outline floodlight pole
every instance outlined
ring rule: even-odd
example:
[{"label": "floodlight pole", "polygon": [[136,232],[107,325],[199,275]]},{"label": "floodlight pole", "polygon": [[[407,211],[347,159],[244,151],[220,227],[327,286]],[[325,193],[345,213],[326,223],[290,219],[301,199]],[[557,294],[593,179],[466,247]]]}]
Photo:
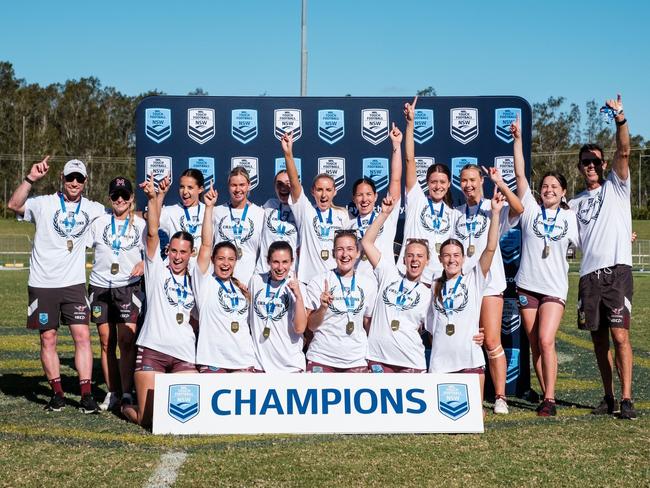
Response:
[{"label": "floodlight pole", "polygon": [[301,30],[301,83],[300,96],[306,96],[307,94],[307,21],[307,0],[302,0]]}]

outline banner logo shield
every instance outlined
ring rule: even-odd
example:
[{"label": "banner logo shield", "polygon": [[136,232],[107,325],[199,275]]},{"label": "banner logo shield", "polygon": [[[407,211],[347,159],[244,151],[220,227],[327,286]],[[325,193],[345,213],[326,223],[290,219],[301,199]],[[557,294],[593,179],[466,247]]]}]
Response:
[{"label": "banner logo shield", "polygon": [[434,134],[434,114],[432,109],[416,109],[414,119],[414,141],[421,144],[432,138]]},{"label": "banner logo shield", "polygon": [[245,144],[255,139],[258,134],[258,125],[257,110],[251,109],[237,109],[231,111],[231,133],[233,137],[241,143]]},{"label": "banner logo shield", "polygon": [[511,383],[516,380],[519,376],[519,365],[520,349],[516,348],[504,348],[507,364],[506,383]]},{"label": "banner logo shield", "polygon": [[284,134],[288,132],[293,132],[293,140],[296,141],[301,137],[302,132],[301,109],[278,109],[274,111],[275,126],[274,131],[275,137],[279,140],[281,140]]},{"label": "banner logo shield", "polygon": [[461,190],[460,183],[460,174],[463,167],[469,164],[474,164],[475,166],[478,162],[478,159],[475,157],[456,157],[451,159],[452,165],[452,182],[453,186],[459,190]]},{"label": "banner logo shield", "polygon": [[215,168],[214,158],[210,157],[189,157],[189,163],[188,167],[191,169],[196,169],[200,170],[204,177],[204,188],[208,189],[214,184],[214,180]]},{"label": "banner logo shield", "polygon": [[511,191],[516,192],[516,180],[514,166],[514,158],[511,156],[499,156],[494,158],[494,167],[500,169],[504,181],[510,189]]},{"label": "banner logo shield", "polygon": [[500,239],[500,245],[502,257],[504,264],[513,264],[518,265],[521,254],[521,231],[517,228],[513,228],[506,232]]},{"label": "banner logo shield", "polygon": [[385,109],[362,109],[362,137],[373,145],[377,145],[388,138],[389,130],[389,111]]},{"label": "banner logo shield", "polygon": [[145,110],[145,134],[152,140],[157,143],[159,143],[170,137],[172,132],[171,121],[171,110],[162,108],[151,108]]},{"label": "banner logo shield", "polygon": [[478,109],[474,108],[454,108],[450,110],[450,131],[452,138],[465,145],[477,137],[479,132],[478,119]]},{"label": "banner logo shield", "polygon": [[168,177],[170,182],[173,182],[172,167],[172,158],[167,156],[151,156],[149,157],[145,157],[145,175],[149,176],[153,174],[154,180],[154,185],[157,189],[160,182],[166,177]]},{"label": "banner logo shield", "polygon": [[215,134],[215,113],[214,109],[204,108],[190,108],[188,111],[187,133],[190,138],[200,144],[203,144],[213,138]]},{"label": "banner logo shield", "polygon": [[437,386],[438,394],[438,410],[445,416],[455,421],[467,414],[470,410],[469,405],[468,392],[467,385],[463,384],[443,383]]},{"label": "banner logo shield", "polygon": [[335,183],[335,187],[338,192],[345,184],[346,180],[345,167],[345,159],[340,157],[324,157],[318,159],[318,172],[321,173],[327,174],[333,178]]},{"label": "banner logo shield", "polygon": [[169,389],[168,406],[168,412],[170,416],[181,423],[185,423],[198,415],[200,408],[199,402],[200,394],[200,386],[191,384],[182,384],[178,385],[170,385]]},{"label": "banner logo shield", "polygon": [[416,157],[415,159],[416,173],[419,184],[425,194],[428,194],[428,186],[426,176],[428,169],[431,165],[435,164],[435,157]]},{"label": "banner logo shield", "polygon": [[318,110],[318,133],[319,137],[329,144],[333,144],[343,138],[345,133],[344,118],[344,110],[325,109],[325,110]]},{"label": "banner logo shield", "polygon": [[521,109],[515,108],[499,108],[495,110],[495,134],[498,138],[507,143],[512,143],[514,140],[510,132],[510,126],[516,119],[518,114],[521,120]]},{"label": "banner logo shield", "polygon": [[238,167],[242,167],[246,169],[249,175],[250,179],[250,190],[252,190],[258,186],[259,182],[259,172],[258,157],[238,156],[231,158],[231,169]]},{"label": "banner logo shield", "polygon": [[[282,170],[286,170],[286,163],[285,158],[276,158],[275,161],[275,174]],[[301,159],[299,158],[294,158],[295,165],[297,170],[300,181],[302,181],[301,164]]]},{"label": "banner logo shield", "polygon": [[517,298],[506,298],[504,301],[504,305],[502,317],[502,330],[503,334],[510,335],[512,334],[520,328],[521,322]]},{"label": "banner logo shield", "polygon": [[363,176],[372,179],[375,184],[377,192],[381,191],[388,186],[389,178],[388,164],[389,162],[387,158],[363,158],[362,172]]}]

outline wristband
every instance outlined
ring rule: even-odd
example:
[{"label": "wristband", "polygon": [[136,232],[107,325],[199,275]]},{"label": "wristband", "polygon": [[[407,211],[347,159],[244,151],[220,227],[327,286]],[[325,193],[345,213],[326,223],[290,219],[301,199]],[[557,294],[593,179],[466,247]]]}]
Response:
[{"label": "wristband", "polygon": [[34,185],[35,183],[35,181],[30,179],[29,176],[25,176],[24,179],[24,181],[28,182],[30,185]]},{"label": "wristband", "polygon": [[619,121],[618,121],[615,120],[616,127],[617,126],[619,127],[627,123],[627,119],[625,117],[623,120]]}]

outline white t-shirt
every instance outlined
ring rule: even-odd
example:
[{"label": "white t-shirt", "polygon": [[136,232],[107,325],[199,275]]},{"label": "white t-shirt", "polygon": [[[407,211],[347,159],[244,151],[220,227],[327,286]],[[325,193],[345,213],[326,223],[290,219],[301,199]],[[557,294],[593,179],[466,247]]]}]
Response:
[{"label": "white t-shirt", "polygon": [[303,191],[297,201],[289,200],[300,235],[301,251],[298,269],[298,279],[304,283],[308,283],[313,277],[336,267],[336,263],[333,257],[333,243],[335,231],[344,228],[347,221],[347,212],[341,209],[331,208],[331,220],[329,210],[321,213],[320,220],[316,208],[311,204]]},{"label": "white t-shirt", "polygon": [[[386,256],[386,259],[394,264],[394,250],[393,246],[397,229],[397,225],[399,217],[400,200],[397,200],[394,209],[389,215],[387,219],[380,229],[379,233],[375,241],[375,245],[381,253],[382,256]],[[346,226],[348,228],[357,230],[359,240],[362,238],[374,219],[378,217],[378,212],[374,210],[369,215],[355,217],[351,214],[348,214],[348,222]],[[356,267],[357,271],[373,276],[373,269],[371,264],[367,259],[363,259],[365,255],[362,251]],[[359,231],[359,221],[361,224],[361,231]]]},{"label": "white t-shirt", "polygon": [[459,371],[463,369],[480,367],[485,365],[483,351],[473,340],[473,336],[478,333],[481,304],[487,282],[478,264],[466,274],[460,276],[461,280],[456,288],[457,277],[446,282],[446,291],[443,287],[443,300],[452,299],[454,304],[448,303],[453,312],[447,313],[442,303],[434,296],[431,301],[431,313],[427,319],[427,329],[432,335],[432,346],[429,373],[449,373]]},{"label": "white t-shirt", "polygon": [[[356,273],[354,277],[354,290],[351,289],[353,277],[343,277],[341,280],[345,289],[342,291],[338,276],[333,269],[317,276],[308,284],[306,308],[316,311],[320,306],[320,297],[323,292],[324,282],[326,278],[330,291],[334,296],[332,303],[324,315],[323,321],[315,331],[306,356],[309,360],[329,366],[340,368],[352,368],[366,365],[367,345],[367,337],[363,324],[363,317],[372,317],[377,291],[377,283],[375,278],[361,273]],[[348,322],[353,322],[353,330],[348,334]],[[350,306],[349,312],[347,307],[345,296]]]},{"label": "white t-shirt", "polygon": [[198,265],[193,268],[193,284],[196,296],[199,313],[199,335],[197,343],[196,360],[197,365],[210,366],[229,369],[242,369],[251,367],[256,365],[248,319],[249,305],[241,291],[231,280],[223,282],[223,286],[219,283],[214,275],[213,265],[211,263],[206,273],[202,275]]},{"label": "white t-shirt", "polygon": [[[408,238],[426,239],[429,243],[430,257],[429,262],[421,277],[422,282],[429,284],[440,276],[442,272],[442,267],[438,257],[439,253],[436,249],[436,244],[440,244],[451,237],[457,217],[457,212],[443,202],[435,203],[426,196],[419,184],[415,184],[406,194],[404,237],[403,243],[397,263],[399,271],[405,273],[404,257]],[[433,205],[433,216],[431,211]],[[442,215],[440,213],[442,207]]]},{"label": "white t-shirt", "polygon": [[580,276],[586,275],[596,270],[621,264],[632,266],[631,239],[632,226],[631,222],[630,179],[621,180],[613,169],[601,186],[594,190],[582,192],[569,202],[569,206],[576,212],[582,250],[582,258]]},{"label": "white t-shirt", "polygon": [[[214,243],[229,241],[242,250],[242,256],[237,261],[234,273],[235,278],[244,284],[248,284],[254,272],[257,262],[264,219],[264,210],[256,204],[249,202],[247,208],[239,209],[231,208],[228,202],[215,207],[213,215],[215,238]],[[241,230],[236,238],[235,228]],[[243,219],[244,211],[247,215]]]},{"label": "white t-shirt", "polygon": [[[191,313],[195,303],[191,280],[189,275],[175,276],[162,260],[158,247],[152,260],[145,254],[145,282],[147,302],[147,311],[144,319],[144,323],[137,340],[137,345],[151,349],[190,363],[195,363],[195,351],[196,339],[194,331],[189,322]],[[177,317],[178,313],[182,314],[182,323],[178,324]]]},{"label": "white t-shirt", "polygon": [[[565,255],[570,244],[579,245],[576,215],[572,210],[546,210],[546,221],[540,207],[529,188],[523,198],[524,213],[517,220],[521,222],[522,243],[521,259],[519,269],[515,279],[518,287],[530,291],[560,298],[566,300],[568,289],[568,272],[569,266]],[[550,252],[547,257],[543,257],[545,243],[549,246]],[[545,225],[549,233],[546,239]]]},{"label": "white t-shirt", "polygon": [[[392,260],[382,257],[374,271],[379,282],[379,289],[374,310],[372,323],[368,336],[368,359],[391,365],[425,370],[426,366],[423,343],[419,331],[425,323],[426,316],[430,306],[431,294],[430,289],[421,283],[409,281],[399,273]],[[394,325],[397,320],[397,330],[392,330]]]},{"label": "white t-shirt", "polygon": [[[481,256],[487,245],[488,232],[492,213],[490,200],[484,198],[479,205],[471,206],[469,210],[469,221],[467,218],[466,203],[457,208],[458,213],[452,237],[462,242],[464,246],[465,256],[464,273],[477,266]],[[490,274],[485,291],[485,296],[498,295],[506,290],[505,272],[500,247],[497,242],[497,248],[493,258],[490,270]],[[499,228],[499,238],[510,228],[509,215],[510,206],[504,205],[500,213]],[[470,245],[474,245],[474,252],[472,256],[468,256],[468,249]]]},{"label": "white t-shirt", "polygon": [[[34,223],[36,227],[30,261],[28,286],[40,288],[61,288],[86,282],[85,263],[86,247],[90,245],[90,226],[93,220],[107,212],[102,204],[83,198],[77,202],[63,202],[66,211],[62,211],[60,193],[29,198],[25,203],[23,216],[18,219]],[[68,250],[68,241],[72,241],[72,249]]]},{"label": "white t-shirt", "polygon": [[[269,281],[268,273],[254,275],[250,283],[251,304],[249,318],[254,348],[258,367],[268,373],[275,372],[300,372],[305,370],[305,357],[303,353],[303,335],[295,333],[294,329],[295,303],[295,298],[290,289],[286,286],[286,282]],[[302,285],[300,285],[303,297],[307,295]],[[268,337],[264,336],[264,330],[268,326]]]},{"label": "white t-shirt", "polygon": [[162,207],[160,221],[160,229],[164,231],[169,239],[177,232],[182,231],[188,232],[193,236],[194,242],[194,249],[197,253],[201,243],[201,231],[205,209],[205,205],[200,202],[195,206],[186,208],[180,204]]},{"label": "white t-shirt", "polygon": [[[134,266],[142,261],[144,257],[146,233],[145,229],[146,225],[144,220],[136,215],[123,220],[114,219],[114,233],[113,231],[112,214],[104,214],[95,220],[91,225],[91,246],[95,248],[95,253],[93,266],[89,279],[91,285],[104,288],[113,288],[122,287],[140,281],[140,276],[130,277]],[[118,270],[116,274],[111,273],[111,268],[114,263],[118,263]],[[112,249],[115,243],[116,249]]]},{"label": "white t-shirt", "polygon": [[293,213],[289,204],[284,204],[277,199],[273,198],[268,200],[263,206],[264,212],[264,218],[262,226],[259,258],[257,262],[255,273],[265,273],[269,271],[267,257],[269,246],[276,241],[285,241],[289,243],[293,249],[294,259],[292,269],[294,272],[297,268],[297,252],[299,245],[298,234],[298,230]]}]

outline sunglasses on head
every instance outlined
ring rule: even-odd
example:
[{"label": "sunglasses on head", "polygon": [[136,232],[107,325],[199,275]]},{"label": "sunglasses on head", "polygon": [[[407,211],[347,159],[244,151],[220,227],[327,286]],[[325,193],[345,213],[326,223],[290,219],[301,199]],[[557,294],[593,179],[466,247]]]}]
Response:
[{"label": "sunglasses on head", "polygon": [[586,159],[581,159],[580,162],[582,166],[586,167],[592,164],[595,166],[600,166],[603,164],[603,160],[599,158],[584,158]]},{"label": "sunglasses on head", "polygon": [[64,176],[65,181],[69,183],[74,181],[75,180],[79,183],[83,184],[86,180],[86,177],[85,177],[79,173],[72,173]]},{"label": "sunglasses on head", "polygon": [[115,202],[121,197],[124,201],[128,201],[132,195],[128,192],[123,190],[121,191],[117,191],[113,192],[110,196],[111,201]]}]

